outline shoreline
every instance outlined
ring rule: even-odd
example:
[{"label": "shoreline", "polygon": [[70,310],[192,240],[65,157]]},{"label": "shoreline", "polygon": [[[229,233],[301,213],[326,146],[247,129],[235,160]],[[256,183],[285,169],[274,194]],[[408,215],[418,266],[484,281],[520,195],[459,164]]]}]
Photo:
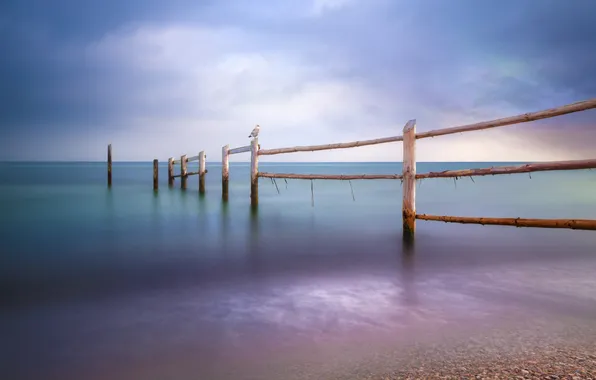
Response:
[{"label": "shoreline", "polygon": [[[311,376],[315,378],[351,380],[452,379],[567,379],[575,380],[596,379],[596,323],[585,318],[568,318],[552,315],[548,316],[541,320],[533,320],[531,313],[524,322],[519,319],[487,329],[479,326],[468,331],[452,331],[442,334],[438,331],[427,331],[421,334],[419,342],[406,342],[402,347],[387,348],[370,355],[368,359],[359,361],[357,365],[351,366],[335,374],[329,372],[324,376]],[[309,378],[306,376],[295,379]]]},{"label": "shoreline", "polygon": [[520,351],[504,353],[477,348],[473,355],[465,348],[453,351],[448,355],[440,359],[425,360],[427,353],[421,352],[417,359],[421,363],[417,365],[410,364],[401,369],[382,375],[362,377],[367,380],[408,379],[565,379],[579,380],[596,378],[596,350],[593,343],[571,344],[550,344],[544,343],[539,347],[530,347]]}]

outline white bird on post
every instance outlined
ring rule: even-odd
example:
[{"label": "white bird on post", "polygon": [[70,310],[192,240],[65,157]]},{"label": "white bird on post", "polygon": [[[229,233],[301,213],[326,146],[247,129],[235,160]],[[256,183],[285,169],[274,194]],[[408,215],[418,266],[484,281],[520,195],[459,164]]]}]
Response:
[{"label": "white bird on post", "polygon": [[251,137],[254,138],[258,137],[260,130],[260,126],[258,125],[256,125],[254,129],[253,129],[251,133],[248,137],[251,138]]}]

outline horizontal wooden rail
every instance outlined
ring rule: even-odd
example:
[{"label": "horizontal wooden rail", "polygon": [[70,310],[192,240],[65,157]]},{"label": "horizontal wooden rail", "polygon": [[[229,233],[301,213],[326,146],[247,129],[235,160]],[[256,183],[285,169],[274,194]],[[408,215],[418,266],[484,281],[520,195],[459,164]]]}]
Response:
[{"label": "horizontal wooden rail", "polygon": [[393,142],[403,141],[403,136],[395,136],[370,140],[366,140],[343,143],[328,144],[322,145],[300,146],[285,148],[259,150],[258,155],[272,155],[288,153],[300,152],[315,151],[337,149],[349,148]]},{"label": "horizontal wooden rail", "polygon": [[[509,166],[474,169],[467,169],[417,174],[415,179],[436,178],[446,178],[472,176],[477,176],[507,174],[523,173],[541,171],[568,170],[591,169],[596,168],[596,159],[590,160],[564,161],[541,163],[534,163],[515,166]],[[366,174],[344,175],[318,174],[271,173],[265,172],[260,172],[257,176],[266,178],[305,179],[353,180],[364,179],[402,179],[404,175],[398,174]]]},{"label": "horizontal wooden rail", "polygon": [[505,166],[474,169],[466,169],[424,173],[416,175],[416,179],[437,178],[447,178],[473,176],[479,176],[524,173],[543,171],[571,170],[592,169],[596,168],[596,159],[590,159],[588,160],[559,161],[540,163],[532,163],[515,166]]},{"label": "horizontal wooden rail", "polygon": [[[194,175],[196,175],[200,174],[200,171],[196,171],[194,172],[187,172],[186,177]],[[177,178],[182,177],[181,173],[176,175],[173,175],[173,178]],[[208,170],[205,170],[205,173],[208,173]]]},{"label": "horizontal wooden rail", "polygon": [[379,179],[402,179],[403,175],[393,174],[366,174],[344,175],[315,174],[304,174],[282,173],[275,173],[259,172],[257,177],[268,178],[298,179],[308,179],[315,180],[313,179],[332,180],[356,180]]},{"label": "horizontal wooden rail", "polygon": [[[190,162],[199,160],[199,156],[197,155],[195,156],[193,156],[186,159],[186,162]],[[178,164],[182,161],[179,159],[175,160],[173,160],[173,165]]]},{"label": "horizontal wooden rail", "polygon": [[541,111],[504,118],[460,126],[435,130],[425,132],[417,133],[416,138],[418,139],[471,131],[482,130],[492,128],[527,122],[558,116],[562,115],[596,108],[596,98]]},{"label": "horizontal wooden rail", "polygon": [[229,155],[234,154],[242,153],[246,152],[250,152],[251,148],[250,144],[249,146],[245,146],[232,149],[229,149],[228,152]]},{"label": "horizontal wooden rail", "polygon": [[490,225],[499,225],[521,227],[552,228],[560,228],[582,230],[596,230],[596,220],[568,219],[533,219],[511,218],[493,218],[473,217],[441,216],[421,214],[417,214],[415,219],[430,221],[439,221],[451,223],[473,224]]}]

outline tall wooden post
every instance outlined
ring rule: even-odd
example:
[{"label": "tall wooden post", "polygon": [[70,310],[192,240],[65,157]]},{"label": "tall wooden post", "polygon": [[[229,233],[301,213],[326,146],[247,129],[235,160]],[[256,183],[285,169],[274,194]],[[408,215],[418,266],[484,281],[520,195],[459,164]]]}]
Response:
[{"label": "tall wooden post", "polygon": [[111,187],[112,183],[112,145],[110,144],[108,145],[107,158],[107,181],[108,187]]},{"label": "tall wooden post", "polygon": [[158,189],[158,159],[154,159],[153,162],[153,188],[156,192]]},{"label": "tall wooden post", "polygon": [[256,208],[258,205],[258,153],[259,149],[258,138],[254,138],[251,143],[251,207]]},{"label": "tall wooden post", "polygon": [[168,183],[169,187],[172,187],[174,184],[174,158],[169,158],[168,161]]},{"label": "tall wooden post", "polygon": [[228,201],[229,187],[229,145],[222,146],[222,198],[224,201]]},{"label": "tall wooden post", "polygon": [[415,153],[416,131],[416,119],[407,122],[403,130],[403,201],[402,210],[403,236],[404,240],[412,241],[415,233],[416,210],[415,203],[415,192],[416,158]]},{"label": "tall wooden post", "polygon": [[182,155],[180,159],[181,179],[181,189],[186,189],[187,187],[187,178],[188,180],[187,171],[187,157],[186,155]]},{"label": "tall wooden post", "polygon": [[199,193],[201,194],[205,194],[205,185],[206,163],[206,156],[204,151],[201,151],[198,156],[199,162]]}]

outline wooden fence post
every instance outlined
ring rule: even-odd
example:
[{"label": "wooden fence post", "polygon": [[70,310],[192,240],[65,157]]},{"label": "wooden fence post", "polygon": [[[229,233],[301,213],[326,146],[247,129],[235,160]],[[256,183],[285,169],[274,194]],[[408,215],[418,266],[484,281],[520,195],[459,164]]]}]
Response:
[{"label": "wooden fence post", "polygon": [[168,161],[168,183],[169,187],[172,187],[174,184],[174,162],[173,164],[174,158],[169,158]]},{"label": "wooden fence post", "polygon": [[181,189],[186,189],[187,187],[187,178],[188,180],[187,171],[187,157],[186,155],[182,155],[180,159],[181,181]]},{"label": "wooden fence post", "polygon": [[259,149],[258,138],[255,137],[251,143],[251,203],[251,207],[255,207],[258,206],[258,153]]},{"label": "wooden fence post", "polygon": [[199,193],[201,194],[205,194],[205,184],[206,164],[205,159],[206,161],[206,156],[204,151],[201,151],[198,156],[199,164]]},{"label": "wooden fence post", "polygon": [[112,145],[110,144],[108,145],[107,158],[107,181],[108,187],[111,187],[112,183]]},{"label": "wooden fence post", "polygon": [[224,201],[228,201],[229,187],[229,145],[222,146],[222,198]]},{"label": "wooden fence post", "polygon": [[415,231],[416,212],[415,197],[416,156],[415,153],[416,131],[416,119],[407,122],[403,130],[403,201],[402,210],[403,236],[404,240],[412,241],[414,237]]},{"label": "wooden fence post", "polygon": [[153,162],[153,188],[156,192],[158,189],[158,159],[154,159]]}]

